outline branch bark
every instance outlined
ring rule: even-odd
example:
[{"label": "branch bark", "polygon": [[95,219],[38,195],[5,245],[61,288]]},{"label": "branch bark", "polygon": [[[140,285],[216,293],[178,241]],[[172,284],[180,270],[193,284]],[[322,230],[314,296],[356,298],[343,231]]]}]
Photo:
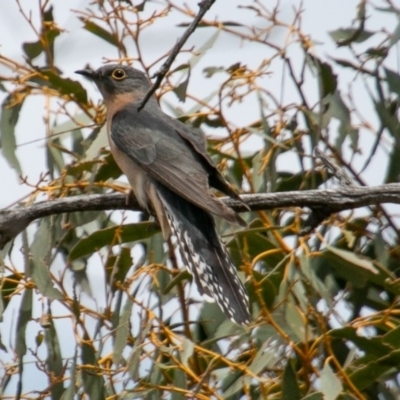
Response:
[{"label": "branch bark", "polygon": [[[391,203],[400,204],[400,182],[372,187],[342,187],[337,189],[296,191],[260,194],[242,195],[242,200],[249,206],[252,211],[291,207],[305,207],[315,210],[328,210],[330,214],[351,209],[385,203]],[[10,209],[0,210],[0,249],[30,224],[34,220],[52,215],[81,211],[131,210],[136,212],[141,210],[135,199],[131,199],[128,204],[126,195],[118,193],[100,194],[85,195],[40,202],[27,206],[21,206]],[[237,212],[244,212],[249,211],[238,201],[224,197],[223,201]]]}]

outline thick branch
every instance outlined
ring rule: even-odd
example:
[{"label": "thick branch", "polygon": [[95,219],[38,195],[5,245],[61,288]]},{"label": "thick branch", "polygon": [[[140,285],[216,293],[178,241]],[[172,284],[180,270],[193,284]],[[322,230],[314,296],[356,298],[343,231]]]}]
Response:
[{"label": "thick branch", "polygon": [[[372,187],[344,187],[336,189],[322,190],[294,191],[276,193],[241,195],[242,200],[249,206],[252,211],[289,207],[307,207],[313,209],[328,209],[332,213],[367,206],[384,203],[391,203],[400,204],[400,184],[395,183]],[[52,215],[81,211],[129,210],[138,211],[142,210],[133,198],[128,205],[124,194],[114,193],[112,194],[98,194],[77,196],[36,203],[32,205],[0,210],[0,249],[30,224],[33,220]],[[248,211],[242,203],[229,198],[221,198],[224,202],[238,212],[244,212]]]}]

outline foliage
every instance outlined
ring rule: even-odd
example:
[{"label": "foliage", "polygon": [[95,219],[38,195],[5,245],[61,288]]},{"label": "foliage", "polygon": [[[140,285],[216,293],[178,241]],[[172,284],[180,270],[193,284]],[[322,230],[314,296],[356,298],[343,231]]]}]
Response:
[{"label": "foliage", "polygon": [[[251,297],[252,326],[243,329],[224,319],[216,305],[204,303],[191,285],[191,278],[175,257],[170,243],[166,253],[161,236],[148,215],[142,213],[133,220],[129,212],[82,212],[44,218],[0,252],[2,322],[1,326],[2,398],[101,399],[105,398],[288,399],[397,399],[400,395],[398,379],[400,334],[398,266],[400,257],[398,223],[393,209],[378,206],[332,216],[310,235],[299,235],[308,211],[299,209],[280,209],[242,214],[249,226],[241,231],[221,221],[217,224]],[[392,60],[400,38],[400,11],[388,0],[377,2],[360,1],[350,26],[341,27],[329,34],[345,58],[332,53],[326,58],[303,25],[301,7],[294,11],[290,22],[279,13],[279,7],[260,1],[241,4],[241,13],[254,19],[250,25],[230,18],[228,13],[218,18],[204,17],[196,32],[206,32],[207,39],[183,50],[157,93],[165,110],[210,134],[209,151],[229,181],[246,193],[277,192],[312,189],[336,183],[312,154],[314,146],[331,155],[359,186],[368,183],[367,170],[378,168],[380,182],[396,182],[400,173],[399,76]],[[92,99],[88,84],[76,76],[66,77],[57,61],[61,39],[70,34],[54,19],[58,2],[40,0],[40,19],[31,18],[29,9],[16,1],[35,35],[22,44],[24,62],[0,53],[0,65],[8,72],[0,76],[4,97],[0,122],[2,155],[30,190],[26,205],[40,200],[125,190],[127,186],[106,147],[104,128],[104,107]],[[150,62],[145,58],[147,42],[141,38],[175,16],[184,17],[179,29],[184,30],[197,10],[169,1],[155,3],[107,0],[71,12],[72,18],[81,20],[83,29],[111,47],[112,58],[131,63],[151,76],[169,52]],[[29,109],[24,106],[31,97],[45,99],[44,125],[34,128],[43,132],[48,170],[32,185],[18,155],[18,121]],[[222,40],[239,40],[259,56],[247,64],[238,53],[237,62],[226,65],[222,58],[217,63],[205,54]],[[234,116],[248,104],[259,117],[238,125]],[[203,98],[190,91],[195,71],[209,91]],[[383,14],[393,16],[393,26],[365,28]],[[270,81],[281,79],[281,94],[269,89]],[[176,99],[187,102],[175,108]]]}]

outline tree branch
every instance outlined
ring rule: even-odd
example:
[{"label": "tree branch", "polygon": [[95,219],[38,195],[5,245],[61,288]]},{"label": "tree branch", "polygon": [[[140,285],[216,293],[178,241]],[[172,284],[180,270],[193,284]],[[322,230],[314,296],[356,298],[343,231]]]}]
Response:
[{"label": "tree branch", "polygon": [[[289,207],[307,207],[314,210],[320,208],[329,210],[331,214],[336,212],[384,203],[391,203],[400,204],[400,182],[372,187],[341,187],[337,189],[296,191],[260,194],[241,195],[243,202],[249,206],[252,211]],[[26,206],[0,210],[0,249],[35,220],[46,216],[81,211],[129,210],[136,211],[141,210],[135,199],[131,199],[128,204],[126,195],[119,193],[97,194],[76,196],[41,202]],[[239,201],[224,197],[223,201],[237,212],[244,212],[249,211]]]},{"label": "tree branch", "polygon": [[149,99],[159,87],[166,74],[169,70],[176,57],[179,53],[181,49],[189,37],[194,31],[204,15],[210,8],[215,1],[216,0],[203,0],[198,4],[200,9],[198,13],[192,22],[188,27],[182,36],[174,46],[172,49],[170,54],[167,59],[158,71],[152,76],[157,78],[137,107],[139,112],[145,105]]}]

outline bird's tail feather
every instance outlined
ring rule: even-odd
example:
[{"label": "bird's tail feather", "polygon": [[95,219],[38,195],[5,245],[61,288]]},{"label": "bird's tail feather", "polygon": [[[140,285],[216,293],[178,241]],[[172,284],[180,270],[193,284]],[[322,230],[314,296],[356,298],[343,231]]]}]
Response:
[{"label": "bird's tail feather", "polygon": [[238,276],[237,271],[231,260],[216,231],[214,220],[210,214],[177,195],[164,186],[160,185],[158,193],[165,208],[167,217],[173,234],[177,239],[178,246],[183,260],[192,274],[200,293],[208,300],[215,300],[227,317],[236,323],[243,325],[250,323],[249,301],[244,287]]}]

